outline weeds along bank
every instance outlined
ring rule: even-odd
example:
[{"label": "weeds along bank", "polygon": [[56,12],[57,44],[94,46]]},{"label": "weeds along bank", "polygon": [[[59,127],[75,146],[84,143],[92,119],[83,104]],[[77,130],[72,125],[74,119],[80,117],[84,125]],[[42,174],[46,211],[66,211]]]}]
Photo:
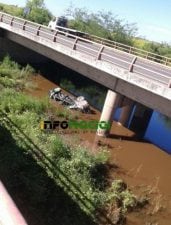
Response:
[{"label": "weeds along bank", "polygon": [[0,157],[1,161],[0,166],[0,176],[13,194],[14,199],[22,206],[26,208],[24,211],[27,218],[33,217],[39,224],[54,225],[55,223],[60,224],[111,224],[124,223],[126,216],[128,212],[147,203],[147,199],[140,199],[131,192],[122,180],[114,180],[110,186],[107,177],[107,168],[108,152],[102,149],[98,154],[92,155],[80,146],[74,147],[70,146],[65,143],[65,138],[55,134],[50,134],[42,132],[40,128],[40,121],[48,118],[49,114],[67,116],[51,105],[48,99],[38,100],[25,94],[23,90],[35,88],[30,82],[29,77],[36,71],[28,65],[24,68],[12,61],[7,56],[0,64],[0,86],[1,90],[0,95]]}]

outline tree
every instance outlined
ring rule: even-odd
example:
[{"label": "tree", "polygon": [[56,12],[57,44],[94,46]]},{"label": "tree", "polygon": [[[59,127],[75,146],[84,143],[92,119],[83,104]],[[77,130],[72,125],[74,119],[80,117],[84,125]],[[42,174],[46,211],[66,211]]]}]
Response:
[{"label": "tree", "polygon": [[42,8],[40,9],[45,8],[44,0],[27,0],[26,7],[31,8],[29,9],[38,8]]},{"label": "tree", "polygon": [[25,15],[25,18],[34,22],[36,22],[42,24],[47,25],[50,20],[51,20],[53,16],[51,12],[47,9],[45,5],[44,0],[27,0],[26,7],[24,8],[28,9],[25,11],[29,12]]},{"label": "tree", "polygon": [[136,33],[137,29],[135,25],[136,24],[132,24],[126,23],[122,20],[118,19],[117,16],[113,15],[113,13],[109,11],[108,12],[100,11],[96,13],[92,13],[87,10],[88,9],[82,8],[75,8],[72,6],[67,9],[66,14],[70,16],[72,16],[73,19],[69,21],[69,26],[72,28],[98,36],[108,39],[124,43],[125,44],[133,44],[133,40],[132,38]]},{"label": "tree", "polygon": [[143,47],[143,49],[149,52],[151,52],[157,55],[153,55],[154,59],[154,61],[158,62],[162,62],[163,58],[162,56],[169,57],[170,59],[171,55],[171,46],[170,46],[166,43],[161,43],[151,42],[147,42],[149,43],[145,43]]}]

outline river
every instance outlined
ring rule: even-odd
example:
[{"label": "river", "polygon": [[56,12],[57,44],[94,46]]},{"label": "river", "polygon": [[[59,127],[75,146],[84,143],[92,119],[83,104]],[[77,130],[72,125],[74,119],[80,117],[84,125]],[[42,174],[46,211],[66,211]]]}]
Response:
[{"label": "river", "polygon": [[[170,128],[166,129],[169,123],[167,119],[163,119],[157,112],[153,112],[149,125],[145,133],[144,138],[153,141],[158,145],[163,142],[166,145],[162,145],[163,151],[158,147],[147,141],[139,140],[134,140],[134,132],[124,127],[120,126],[114,121],[112,125],[111,134],[110,138],[101,138],[99,143],[95,134],[96,133],[84,133],[78,134],[78,137],[71,135],[71,138],[80,139],[84,146],[88,146],[89,150],[98,143],[102,146],[106,146],[110,152],[110,162],[116,164],[118,167],[117,171],[113,170],[112,174],[114,178],[118,177],[123,179],[134,192],[139,191],[144,194],[150,195],[150,207],[145,212],[141,210],[141,213],[136,212],[129,215],[128,221],[128,225],[156,224],[165,225],[170,225],[171,217],[171,159],[170,154],[166,153],[165,151],[169,152],[169,148],[170,144],[169,140],[170,134]],[[46,78],[39,75],[35,76],[32,80],[38,87],[31,91],[30,94],[37,97],[47,96],[49,90],[60,84],[60,80],[58,76],[58,82],[54,82],[55,78],[51,79],[51,77],[46,74]],[[100,111],[95,109],[95,114],[80,114],[82,120],[98,120],[100,117]],[[152,131],[155,133],[151,135]],[[117,113],[119,114],[120,108]],[[58,103],[56,107],[59,107]]]},{"label": "river", "polygon": [[[35,65],[33,66],[39,71],[48,79],[54,83],[58,84],[63,88],[72,93],[76,95],[84,95],[88,100],[92,106],[99,110],[102,110],[102,108],[107,90],[106,88],[83,76],[63,66],[52,61],[49,61],[46,65],[46,63]],[[167,153],[171,153],[171,120],[157,112],[153,111],[150,121],[146,129],[141,138],[154,144]],[[118,118],[121,109],[118,109],[114,116],[114,120]],[[130,121],[128,127],[130,129]]]}]

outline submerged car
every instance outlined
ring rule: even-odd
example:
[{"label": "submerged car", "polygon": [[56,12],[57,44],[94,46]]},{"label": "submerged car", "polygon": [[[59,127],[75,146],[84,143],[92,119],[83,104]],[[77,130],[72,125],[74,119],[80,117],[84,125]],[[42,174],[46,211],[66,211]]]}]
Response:
[{"label": "submerged car", "polygon": [[57,87],[58,88],[55,88],[49,91],[49,97],[54,100],[59,101],[64,105],[68,106],[69,109],[75,109],[80,111],[84,113],[90,113],[91,111],[90,112],[90,107],[87,101],[84,97],[85,96],[80,96],[76,98],[68,95],[63,94],[61,88]]}]

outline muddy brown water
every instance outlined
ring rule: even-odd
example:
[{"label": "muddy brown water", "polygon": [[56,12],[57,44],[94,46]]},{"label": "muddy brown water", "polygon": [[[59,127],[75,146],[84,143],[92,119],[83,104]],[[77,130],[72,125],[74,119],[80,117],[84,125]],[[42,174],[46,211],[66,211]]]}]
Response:
[{"label": "muddy brown water", "polygon": [[[127,225],[171,225],[171,156],[157,147],[150,143],[140,142],[134,139],[134,133],[131,131],[119,125],[115,122],[112,123],[111,136],[108,138],[100,138],[96,136],[95,132],[78,133],[74,134],[68,134],[72,139],[72,137],[80,140],[83,145],[96,152],[98,146],[106,148],[110,153],[110,163],[118,166],[118,170],[111,170],[111,178],[121,177],[126,182],[131,190],[138,194],[147,195],[149,198],[149,206],[137,212],[129,213],[127,221]],[[32,82],[36,84],[36,88],[26,92],[36,97],[40,97],[47,96],[49,90],[56,87],[56,84],[39,75],[32,78]],[[95,114],[87,114],[77,113],[81,119],[88,120],[98,120],[100,117],[100,112],[94,109]],[[61,107],[57,102],[55,107]]]}]

